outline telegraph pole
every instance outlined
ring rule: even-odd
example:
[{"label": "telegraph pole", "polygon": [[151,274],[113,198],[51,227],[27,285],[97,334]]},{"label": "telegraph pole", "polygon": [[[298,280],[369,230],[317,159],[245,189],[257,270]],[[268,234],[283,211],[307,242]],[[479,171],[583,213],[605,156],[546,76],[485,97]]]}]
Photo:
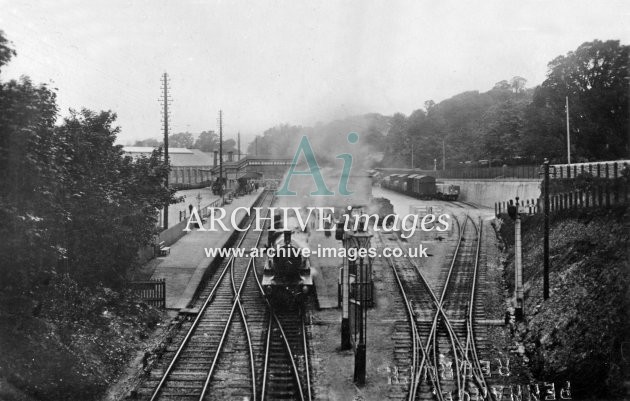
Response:
[{"label": "telegraph pole", "polygon": [[520,206],[519,197],[516,197],[515,224],[515,297],[516,301],[515,316],[517,321],[522,321],[524,316],[524,296],[522,278],[522,250],[521,229]]},{"label": "telegraph pole", "polygon": [[[349,305],[350,301],[349,294],[349,276],[350,262],[348,258],[344,257],[342,261],[342,272],[341,276],[339,300],[341,303],[342,312],[341,327],[341,350],[352,349],[351,336],[351,332],[349,314]],[[340,218],[335,227],[335,239],[342,241],[342,245],[347,251],[349,247],[349,233],[346,232],[344,228],[347,222],[350,218],[350,211],[346,211]]]},{"label": "telegraph pole", "polygon": [[549,272],[550,268],[549,253],[549,202],[549,160],[545,157],[543,166],[544,172],[544,241],[543,260],[544,258],[543,291],[543,297],[545,301],[549,298]]},{"label": "telegraph pole", "polygon": [[237,161],[239,161],[241,157],[241,145],[240,136],[240,132],[238,132],[237,139],[238,139],[237,146],[238,155],[237,157]]},{"label": "telegraph pole", "polygon": [[569,115],[569,109],[568,96],[566,96],[566,123],[567,143],[567,163],[571,165],[570,141],[570,136]]},{"label": "telegraph pole", "polygon": [[522,252],[521,229],[521,221],[519,212],[520,204],[519,197],[516,197],[516,205],[513,204],[511,199],[507,208],[509,216],[515,221],[515,248],[514,252],[515,256],[515,279],[514,283],[515,315],[517,321],[522,321],[524,312],[524,299],[522,281]]},{"label": "telegraph pole", "polygon": [[443,140],[442,147],[442,154],[443,158],[442,163],[442,169],[445,170],[445,159],[446,161],[445,152],[445,140]]},{"label": "telegraph pole", "polygon": [[219,112],[219,137],[220,135],[219,142],[219,177],[220,189],[220,193],[222,200],[222,205],[223,203],[223,161],[223,135],[222,131],[223,127],[222,120],[222,109]]},{"label": "telegraph pole", "polygon": [[[342,306],[341,335],[341,350],[352,349],[351,338],[351,332],[349,314],[349,286],[350,288],[349,279],[349,262],[347,258],[344,258],[343,262],[342,281],[342,294],[341,298]],[[342,231],[340,238],[347,252],[348,246],[348,234]],[[345,220],[343,218],[339,224],[345,224]],[[348,212],[347,219],[351,218],[350,217]]]},{"label": "telegraph pole", "polygon": [[[163,104],[163,120],[164,142],[164,164],[167,168],[169,165],[169,152],[168,137],[169,127],[168,123],[169,119],[169,114],[168,107],[171,100],[168,95],[169,83],[168,74],[165,72],[162,77],[162,88],[163,92],[162,99],[160,100]],[[168,209],[169,205],[168,203],[164,205],[163,214],[163,228],[164,230],[168,229],[168,220],[169,216]],[[168,189],[169,184],[169,174],[166,176],[165,185]]]}]

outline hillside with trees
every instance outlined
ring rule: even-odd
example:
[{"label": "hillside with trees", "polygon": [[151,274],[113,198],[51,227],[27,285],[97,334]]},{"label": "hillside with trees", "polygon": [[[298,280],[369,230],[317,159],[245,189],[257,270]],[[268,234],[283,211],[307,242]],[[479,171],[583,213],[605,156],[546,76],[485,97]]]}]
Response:
[{"label": "hillside with trees", "polygon": [[[349,117],[324,124],[319,123],[312,127],[295,126],[284,124],[268,129],[248,144],[247,154],[255,155],[292,158],[302,136],[307,135],[319,163],[326,165],[332,165],[338,162],[336,155],[347,151],[361,156],[361,158],[355,158],[354,162],[366,167],[380,160],[385,144],[385,139],[391,118],[375,113]],[[356,145],[350,145],[347,140],[347,135],[351,132],[361,133],[359,141]]]},{"label": "hillside with trees", "polygon": [[[482,160],[491,165],[514,164],[538,164],[546,157],[557,163],[566,163],[566,100],[568,96],[572,161],[577,162],[626,158],[630,153],[628,129],[630,123],[628,97],[630,82],[628,71],[629,47],[615,40],[602,41],[596,40],[582,44],[575,50],[549,61],[547,77],[543,83],[535,87],[527,87],[527,80],[519,76],[499,81],[487,92],[473,90],[461,93],[438,103],[429,100],[408,116],[398,112],[391,116],[374,113],[350,117],[309,127],[281,124],[270,128],[255,137],[242,152],[252,155],[291,157],[301,136],[308,135],[312,142],[321,145],[323,155],[332,155],[331,151],[345,146],[343,134],[355,131],[363,135],[370,149],[383,156],[381,160],[372,160],[373,164],[390,167],[433,169],[434,163],[441,168],[444,154],[446,168],[464,167]],[[218,150],[218,135],[213,131],[204,131],[198,134],[178,133],[169,136],[169,146],[200,149],[207,152]],[[154,138],[136,142],[135,146],[158,146],[162,143]],[[224,151],[234,151],[237,143],[232,139],[224,140]]]},{"label": "hillside with trees", "polygon": [[[219,136],[215,131],[209,130],[196,134],[188,132],[182,132],[169,135],[169,147],[176,148],[198,149],[204,152],[211,152],[219,150]],[[154,138],[150,138],[136,141],[133,146],[146,147],[158,147],[163,146],[163,141],[160,141]],[[235,139],[223,139],[223,148],[224,152],[237,151],[237,143]]]},{"label": "hillside with trees", "polygon": [[630,88],[628,69],[629,47],[613,40],[605,41],[596,40],[584,44],[563,56],[558,56],[548,64],[547,80],[535,88],[526,88],[526,80],[521,77],[500,81],[488,92],[469,91],[454,96],[439,103],[426,101],[423,109],[416,110],[409,117],[399,113],[393,116],[387,135],[387,145],[382,165],[393,167],[411,167],[412,150],[414,154],[413,167],[431,169],[436,158],[438,166],[442,165],[443,145],[447,167],[460,167],[467,161],[487,160],[491,163],[540,163],[545,156],[556,162],[566,162],[566,125],[565,103],[568,96],[573,162],[615,159],[629,157],[629,118],[628,95]]},{"label": "hillside with trees", "polygon": [[[45,85],[34,84],[28,77],[0,83],[0,241],[0,342],[3,346],[0,361],[0,399],[93,399],[119,371],[137,338],[148,335],[160,314],[137,303],[127,288],[127,277],[137,264],[138,249],[151,243],[156,233],[157,209],[174,200],[172,191],[164,185],[169,169],[163,162],[161,149],[157,149],[148,157],[133,159],[123,154],[122,147],[114,144],[120,129],[115,126],[116,114],[110,111],[72,111],[59,125],[55,91]],[[16,53],[0,30],[0,70]]]}]

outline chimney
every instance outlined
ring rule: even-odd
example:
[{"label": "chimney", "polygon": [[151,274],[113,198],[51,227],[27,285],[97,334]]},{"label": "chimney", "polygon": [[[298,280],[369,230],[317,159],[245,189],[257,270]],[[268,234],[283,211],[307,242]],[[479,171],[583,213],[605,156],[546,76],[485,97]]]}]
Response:
[{"label": "chimney", "polygon": [[216,166],[217,166],[218,162],[218,151],[216,150],[212,153],[214,153],[214,161],[213,165]]},{"label": "chimney", "polygon": [[233,159],[234,153],[235,152],[231,151],[229,152],[228,153],[228,162],[233,162]]}]

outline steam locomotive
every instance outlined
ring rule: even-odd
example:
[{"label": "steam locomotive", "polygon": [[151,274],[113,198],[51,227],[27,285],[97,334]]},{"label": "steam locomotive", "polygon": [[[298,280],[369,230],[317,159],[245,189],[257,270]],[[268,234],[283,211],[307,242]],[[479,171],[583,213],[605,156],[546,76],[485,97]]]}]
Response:
[{"label": "steam locomotive", "polygon": [[381,226],[384,224],[386,216],[394,214],[394,209],[392,204],[390,200],[386,198],[380,197],[376,197],[371,200],[368,206],[368,213],[372,214],[376,213],[379,218],[379,223]]},{"label": "steam locomotive", "polygon": [[284,228],[280,230],[269,230],[267,247],[272,249],[273,255],[268,254],[264,267],[262,285],[266,295],[271,302],[281,304],[289,302],[295,302],[302,303],[313,287],[313,280],[310,261],[308,257],[304,255],[304,249],[308,248],[309,231],[303,231],[295,218],[288,218],[285,225],[276,219],[276,226]]}]

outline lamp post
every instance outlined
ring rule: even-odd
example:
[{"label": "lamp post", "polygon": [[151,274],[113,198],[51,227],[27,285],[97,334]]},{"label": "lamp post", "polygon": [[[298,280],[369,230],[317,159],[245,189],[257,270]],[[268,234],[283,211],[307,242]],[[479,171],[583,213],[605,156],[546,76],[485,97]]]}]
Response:
[{"label": "lamp post", "polygon": [[[344,257],[341,274],[341,297],[340,295],[342,309],[341,330],[341,349],[346,350],[352,348],[351,339],[351,332],[349,314],[349,277],[350,261]],[[345,214],[337,224],[335,239],[341,240],[346,250],[346,256],[348,249],[349,242],[348,239],[348,235],[344,230],[345,221],[350,218],[349,214]]]},{"label": "lamp post", "polygon": [[358,230],[348,235],[348,241],[351,246],[357,250],[355,262],[356,266],[356,277],[353,303],[355,308],[353,325],[354,333],[355,359],[354,380],[357,384],[362,385],[366,383],[366,351],[367,329],[367,312],[370,295],[368,290],[371,285],[371,268],[372,260],[366,255],[371,241],[372,235],[367,232],[365,221],[361,221]]},{"label": "lamp post", "polygon": [[569,114],[569,107],[568,96],[566,96],[566,126],[567,146],[567,164],[571,165],[571,150],[570,135]]},{"label": "lamp post", "polygon": [[546,301],[549,297],[549,272],[550,268],[549,253],[549,233],[550,229],[549,222],[549,210],[550,206],[549,197],[549,177],[550,169],[549,160],[545,157],[543,166],[544,172],[544,227],[543,250],[543,257],[544,261],[543,270],[543,297]]},{"label": "lamp post", "polygon": [[221,197],[221,206],[225,203],[224,199],[223,176],[223,126],[222,109],[219,112],[219,181],[220,187],[219,194]]},{"label": "lamp post", "polygon": [[515,197],[516,203],[514,207],[511,200],[508,209],[508,213],[513,220],[515,220],[515,301],[516,299],[515,316],[517,321],[522,321],[524,316],[524,294],[522,280],[522,251],[521,228],[521,221],[519,211],[519,197]]}]

